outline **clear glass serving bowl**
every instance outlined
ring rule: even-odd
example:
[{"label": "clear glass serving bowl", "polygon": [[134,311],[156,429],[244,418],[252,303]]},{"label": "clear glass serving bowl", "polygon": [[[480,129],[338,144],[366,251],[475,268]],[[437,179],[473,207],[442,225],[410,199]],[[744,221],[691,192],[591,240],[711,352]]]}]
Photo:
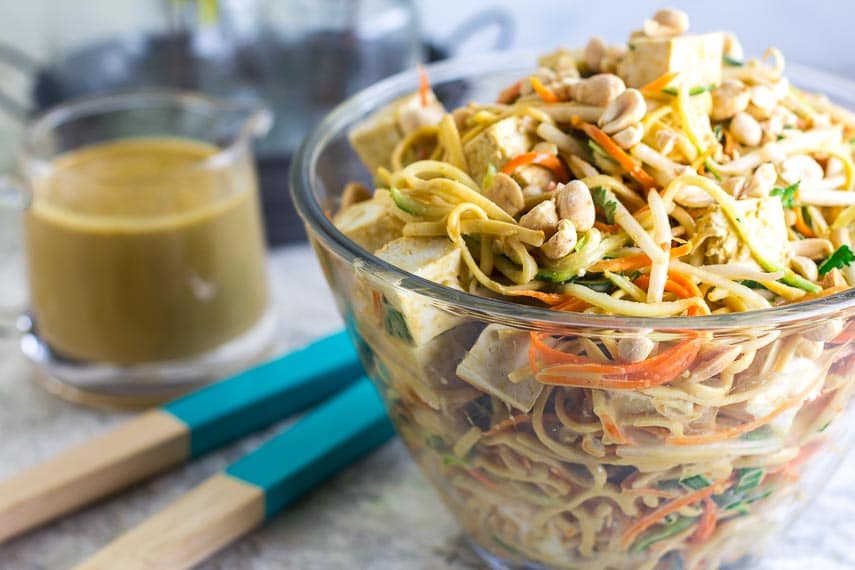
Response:
[{"label": "clear glass serving bowl", "polygon": [[[347,142],[347,130],[378,108],[418,87],[416,73],[405,73],[372,86],[337,108],[308,137],[293,164],[292,192],[335,297],[402,439],[485,560],[494,568],[643,569],[753,568],[766,540],[789,523],[826,482],[851,440],[848,423],[855,357],[855,290],[800,304],[749,313],[662,319],[629,318],[558,312],[470,295],[404,272],[361,249],[336,230],[331,221],[346,182],[371,180]],[[493,101],[500,89],[530,72],[536,55],[520,53],[447,62],[427,69],[434,87],[447,106]],[[618,340],[643,335],[658,344],[657,371],[647,373],[610,363],[592,375],[574,363],[570,352],[614,352]],[[795,84],[855,108],[855,85],[813,70],[790,66],[788,74]],[[661,386],[638,390],[623,390],[619,380],[666,373],[673,378]]]}]

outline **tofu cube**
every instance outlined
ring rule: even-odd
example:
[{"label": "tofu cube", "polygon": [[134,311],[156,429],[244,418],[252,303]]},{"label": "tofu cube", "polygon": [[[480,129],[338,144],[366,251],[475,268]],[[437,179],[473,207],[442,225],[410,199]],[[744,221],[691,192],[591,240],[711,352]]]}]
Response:
[{"label": "tofu cube", "polygon": [[463,358],[468,349],[475,341],[482,327],[475,323],[467,323],[442,333],[425,344],[416,346],[387,334],[382,334],[382,330],[375,327],[360,329],[360,334],[382,365],[381,375],[386,383],[393,387],[404,397],[414,397],[433,409],[451,409],[478,396],[478,392],[457,377],[455,370],[457,365]]},{"label": "tofu cube", "polygon": [[464,145],[464,149],[470,174],[477,183],[481,184],[491,164],[499,171],[512,158],[528,151],[534,143],[531,132],[524,118],[513,116],[501,120],[493,124]]},{"label": "tofu cube", "polygon": [[629,50],[618,66],[618,75],[623,78],[628,87],[640,87],[669,72],[680,71],[680,80],[691,86],[715,84],[721,83],[723,46],[723,36],[720,32],[698,35],[690,35],[662,38],[652,38],[642,37],[630,39]]},{"label": "tofu cube", "polygon": [[388,212],[388,206],[376,198],[370,200],[356,203],[338,213],[334,218],[334,224],[342,233],[369,252],[373,252],[401,236],[404,223]]},{"label": "tofu cube", "polygon": [[[735,202],[736,212],[753,241],[753,245],[768,259],[781,265],[786,265],[788,236],[783,207],[780,199],[776,197],[739,200]],[[696,238],[699,245],[703,245],[705,261],[712,264],[731,263],[754,263],[747,245],[741,242],[724,213],[716,205],[697,219]]]},{"label": "tofu cube", "polygon": [[531,410],[543,389],[543,385],[534,378],[533,372],[527,377],[512,382],[509,377],[510,373],[528,368],[528,353],[530,342],[529,333],[497,325],[490,325],[482,332],[477,341],[457,368],[457,375],[463,380],[475,387],[501,400],[510,406],[526,413]]},{"label": "tofu cube", "polygon": [[428,106],[422,106],[420,94],[414,93],[397,100],[382,108],[352,129],[349,134],[350,143],[366,167],[373,173],[380,167],[390,168],[390,158],[395,147],[406,135],[423,126],[437,124],[445,113],[445,109],[433,93],[428,93]]},{"label": "tofu cube", "polygon": [[[384,327],[390,335],[410,341],[416,345],[421,345],[460,323],[460,317],[443,311],[434,307],[429,299],[424,296],[387,286],[380,293]],[[461,259],[460,251],[447,238],[431,238],[403,237],[388,243],[374,254],[380,258],[404,270],[429,280],[458,289]]]}]

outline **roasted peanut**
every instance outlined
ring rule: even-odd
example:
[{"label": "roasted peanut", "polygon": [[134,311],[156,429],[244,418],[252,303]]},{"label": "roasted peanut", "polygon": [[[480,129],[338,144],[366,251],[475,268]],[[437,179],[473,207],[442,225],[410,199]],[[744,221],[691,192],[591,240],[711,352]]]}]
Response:
[{"label": "roasted peanut", "polygon": [[730,124],[730,132],[738,142],[750,146],[757,146],[761,141],[763,133],[762,129],[758,121],[746,112],[738,112],[733,117]]},{"label": "roasted peanut", "polygon": [[603,131],[609,134],[613,134],[623,130],[632,125],[639,122],[644,118],[647,108],[643,95],[637,89],[626,89],[615,98],[605,109],[598,122]]},{"label": "roasted peanut", "polygon": [[557,231],[540,247],[546,257],[550,259],[560,259],[571,253],[576,245],[577,241],[577,234],[576,229],[570,220],[562,220],[558,222]]},{"label": "roasted peanut", "polygon": [[605,107],[627,88],[622,79],[615,75],[611,74],[599,74],[583,80],[571,86],[570,93],[573,99],[580,103],[588,105]]},{"label": "roasted peanut", "polygon": [[585,232],[593,227],[596,215],[595,206],[589,189],[586,184],[578,180],[574,180],[559,188],[556,195],[557,210],[560,219],[570,221],[578,232]]},{"label": "roasted peanut", "polygon": [[750,95],[744,84],[740,81],[736,79],[726,79],[716,88],[712,92],[712,102],[713,106],[711,116],[712,120],[719,121],[733,117],[736,113],[747,110],[750,100]]},{"label": "roasted peanut", "polygon": [[623,149],[630,149],[642,140],[644,133],[643,127],[639,124],[633,124],[619,131],[612,136],[613,140]]},{"label": "roasted peanut", "polygon": [[595,73],[601,71],[601,64],[606,56],[606,44],[598,37],[592,37],[587,44],[583,53],[583,60],[588,71]]},{"label": "roasted peanut", "polygon": [[545,200],[535,206],[528,212],[520,218],[519,223],[524,227],[535,230],[543,231],[548,238],[554,234],[558,226],[558,216],[555,205],[554,200]]},{"label": "roasted peanut", "polygon": [[619,340],[617,344],[617,358],[623,362],[638,362],[646,359],[652,351],[655,345],[653,341],[646,337],[626,337]]},{"label": "roasted peanut", "polygon": [[520,186],[513,178],[506,174],[502,173],[497,173],[493,178],[491,185],[484,190],[484,195],[512,216],[516,215],[525,206],[525,202],[522,190]]},{"label": "roasted peanut", "polygon": [[674,34],[679,35],[685,33],[689,28],[689,17],[687,13],[681,10],[675,9],[661,9],[654,14],[652,20],[662,26],[668,28],[673,31]]},{"label": "roasted peanut", "polygon": [[746,191],[747,195],[753,197],[764,197],[768,196],[777,180],[777,172],[773,163],[765,163],[758,166],[750,180]]},{"label": "roasted peanut", "polygon": [[821,181],[824,177],[824,170],[812,157],[805,155],[792,155],[782,162],[780,175],[783,180],[790,184],[794,184],[798,182],[805,185],[811,185]]}]

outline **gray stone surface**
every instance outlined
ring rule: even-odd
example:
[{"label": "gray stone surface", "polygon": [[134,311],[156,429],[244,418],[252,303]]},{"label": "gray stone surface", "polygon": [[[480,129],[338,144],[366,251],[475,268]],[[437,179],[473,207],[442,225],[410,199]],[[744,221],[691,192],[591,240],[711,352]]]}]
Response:
[{"label": "gray stone surface", "polygon": [[[473,569],[483,567],[467,547],[457,526],[398,442],[393,442],[331,481],[265,527],[258,530],[202,565],[203,570],[330,569]],[[66,569],[170,502],[259,443],[274,430],[267,431],[144,484],[132,490],[0,547],[0,570]],[[0,478],[103,431],[129,416],[121,413],[94,411],[59,401],[34,385],[13,339],[0,339]],[[851,455],[820,496],[788,534],[773,545],[758,570],[842,570],[855,568],[855,455]],[[281,349],[295,347],[339,327],[340,320],[310,250],[304,246],[277,251],[272,257],[272,272],[279,317]]]}]

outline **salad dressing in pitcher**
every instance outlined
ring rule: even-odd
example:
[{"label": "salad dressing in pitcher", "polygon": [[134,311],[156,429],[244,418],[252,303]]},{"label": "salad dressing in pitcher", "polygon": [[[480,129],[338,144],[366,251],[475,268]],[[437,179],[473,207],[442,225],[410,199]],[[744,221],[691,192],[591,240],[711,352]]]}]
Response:
[{"label": "salad dressing in pitcher", "polygon": [[52,160],[50,173],[33,186],[33,201],[24,221],[33,313],[40,334],[58,354],[73,359],[119,363],[144,363],[182,358],[206,352],[243,333],[256,323],[267,306],[267,287],[255,176],[250,163],[213,164],[218,147],[186,138],[142,137],[107,141],[61,154]]}]

